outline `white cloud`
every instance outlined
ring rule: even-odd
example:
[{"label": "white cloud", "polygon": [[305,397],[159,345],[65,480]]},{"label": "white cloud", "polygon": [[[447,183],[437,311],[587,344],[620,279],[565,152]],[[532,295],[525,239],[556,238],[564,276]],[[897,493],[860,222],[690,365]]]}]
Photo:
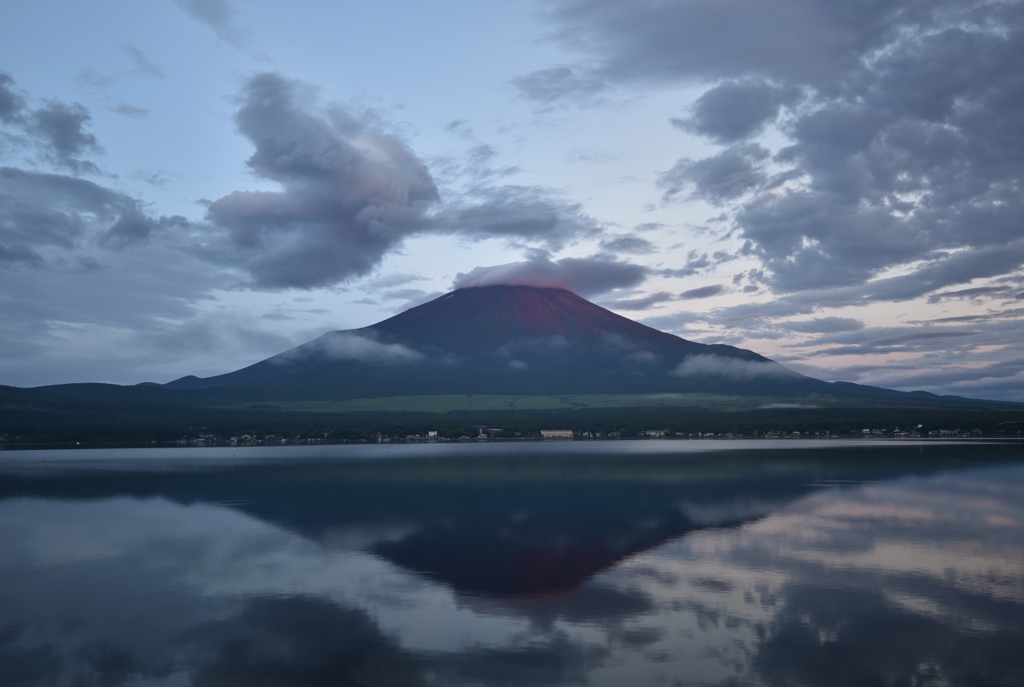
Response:
[{"label": "white cloud", "polygon": [[721,356],[711,354],[705,355],[690,355],[672,371],[671,375],[681,377],[718,376],[733,380],[746,380],[761,377],[785,377],[798,376],[794,372],[772,361],[761,362]]},{"label": "white cloud", "polygon": [[336,360],[354,360],[364,362],[391,364],[417,362],[424,359],[424,355],[404,345],[395,343],[383,343],[370,338],[346,332],[330,332],[315,340],[285,353],[274,359],[283,362],[292,362],[297,359],[309,356],[324,356]]}]

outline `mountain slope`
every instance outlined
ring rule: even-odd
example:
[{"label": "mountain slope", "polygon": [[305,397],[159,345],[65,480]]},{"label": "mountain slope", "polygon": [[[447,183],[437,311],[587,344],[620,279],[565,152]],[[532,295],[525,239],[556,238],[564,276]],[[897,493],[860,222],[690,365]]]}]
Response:
[{"label": "mountain slope", "polygon": [[[563,289],[523,286],[492,286],[460,289],[371,326],[355,330],[332,332],[301,346],[232,373],[204,379],[186,377],[165,385],[173,389],[198,389],[211,399],[332,400],[404,395],[463,394],[705,393],[782,396],[831,395],[837,393],[837,386],[797,374],[753,352],[729,346],[699,344],[651,328],[611,312]],[[867,388],[850,385],[841,392],[859,396]],[[885,395],[898,393],[878,389],[870,392]]]}]

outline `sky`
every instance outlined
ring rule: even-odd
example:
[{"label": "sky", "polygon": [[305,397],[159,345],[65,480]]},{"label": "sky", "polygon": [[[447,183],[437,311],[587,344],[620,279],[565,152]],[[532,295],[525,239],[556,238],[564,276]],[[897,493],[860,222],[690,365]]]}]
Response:
[{"label": "sky", "polygon": [[695,341],[748,347],[806,375],[902,389],[1024,402],[1024,3],[1012,0],[510,0],[498,4],[463,0],[350,2],[242,0],[6,1],[0,16],[0,384],[26,386],[91,381],[125,384],[218,374],[245,366],[330,331],[365,327],[455,288],[490,283],[556,283],[632,319]]}]

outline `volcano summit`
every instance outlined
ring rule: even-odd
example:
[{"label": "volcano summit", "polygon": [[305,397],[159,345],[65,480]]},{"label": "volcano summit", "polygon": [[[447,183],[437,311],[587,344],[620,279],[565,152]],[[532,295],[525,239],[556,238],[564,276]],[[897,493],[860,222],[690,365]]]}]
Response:
[{"label": "volcano summit", "polygon": [[831,384],[800,375],[756,353],[730,346],[700,344],[651,328],[600,307],[563,288],[497,285],[462,288],[366,328],[328,333],[315,340],[235,372],[208,378],[185,377],[165,385],[172,389],[215,389],[275,400],[329,400],[439,394],[497,394],[540,395],[690,393],[795,397],[816,394],[862,395],[871,388],[847,384]]}]

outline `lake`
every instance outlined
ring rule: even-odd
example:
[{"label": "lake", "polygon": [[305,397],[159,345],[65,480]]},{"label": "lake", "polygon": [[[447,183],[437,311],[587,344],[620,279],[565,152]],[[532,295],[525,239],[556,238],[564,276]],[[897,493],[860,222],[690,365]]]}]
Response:
[{"label": "lake", "polygon": [[0,452],[0,685],[10,686],[591,685],[1024,685],[1024,446],[1013,444],[777,441],[773,442],[625,441]]}]

